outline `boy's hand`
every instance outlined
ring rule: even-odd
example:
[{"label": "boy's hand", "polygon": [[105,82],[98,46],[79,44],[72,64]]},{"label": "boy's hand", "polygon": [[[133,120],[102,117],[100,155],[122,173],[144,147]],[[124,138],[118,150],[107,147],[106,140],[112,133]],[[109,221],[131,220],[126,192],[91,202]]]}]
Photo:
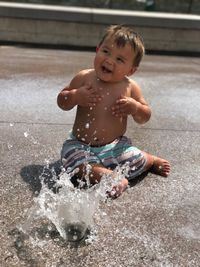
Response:
[{"label": "boy's hand", "polygon": [[86,85],[85,85],[76,90],[76,97],[77,103],[79,106],[88,107],[92,107],[96,106],[96,105],[102,98],[100,94],[98,94],[98,90],[93,88],[91,85],[92,84],[88,84]]},{"label": "boy's hand", "polygon": [[113,106],[112,109],[112,114],[117,117],[126,117],[126,116],[131,114],[132,115],[136,114],[138,107],[138,102],[132,98],[131,97],[121,96],[116,102]]}]

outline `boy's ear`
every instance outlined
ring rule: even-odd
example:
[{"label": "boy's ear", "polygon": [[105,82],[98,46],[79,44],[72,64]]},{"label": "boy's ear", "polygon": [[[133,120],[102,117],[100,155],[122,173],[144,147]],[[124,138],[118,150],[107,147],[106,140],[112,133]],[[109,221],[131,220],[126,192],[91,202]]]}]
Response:
[{"label": "boy's ear", "polygon": [[96,54],[98,52],[99,48],[100,47],[96,47]]},{"label": "boy's ear", "polygon": [[136,66],[133,66],[129,72],[128,76],[130,76],[134,74],[136,72],[137,68]]}]

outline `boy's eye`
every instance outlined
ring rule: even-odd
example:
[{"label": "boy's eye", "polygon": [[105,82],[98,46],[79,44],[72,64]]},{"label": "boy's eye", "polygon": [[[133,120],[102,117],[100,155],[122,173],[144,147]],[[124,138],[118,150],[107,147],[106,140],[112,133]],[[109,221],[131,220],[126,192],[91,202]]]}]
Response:
[{"label": "boy's eye", "polygon": [[123,63],[124,63],[124,60],[122,58],[118,57],[117,60],[118,62]]},{"label": "boy's eye", "polygon": [[107,49],[103,49],[103,53],[108,54],[109,51]]}]

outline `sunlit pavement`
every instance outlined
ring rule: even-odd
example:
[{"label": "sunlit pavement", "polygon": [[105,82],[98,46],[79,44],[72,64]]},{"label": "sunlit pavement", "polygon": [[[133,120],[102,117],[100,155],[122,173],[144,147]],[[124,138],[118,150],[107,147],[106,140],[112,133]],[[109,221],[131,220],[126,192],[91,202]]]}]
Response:
[{"label": "sunlit pavement", "polygon": [[146,55],[139,70],[134,76],[135,80],[141,85],[143,92],[153,111],[151,121],[142,126],[136,124],[130,118],[127,134],[132,139],[136,146],[150,153],[167,159],[171,162],[172,170],[169,178],[163,178],[149,173],[145,178],[129,189],[118,199],[108,203],[102,204],[94,219],[98,233],[94,242],[76,249],[66,247],[53,239],[42,236],[37,236],[34,242],[24,240],[16,228],[25,220],[25,211],[32,206],[35,192],[39,189],[38,180],[43,168],[48,162],[53,166],[58,162],[60,155],[60,149],[72,126],[75,110],[64,112],[57,107],[56,98],[58,93],[80,69],[93,67],[94,52],[88,52],[22,48],[1,46],[0,51],[1,80],[0,85],[0,153],[1,217],[1,239],[0,243],[1,261],[0,266],[5,267],[40,266],[72,267],[85,266],[101,267],[164,266],[200,266],[200,242],[200,116],[200,58]]}]

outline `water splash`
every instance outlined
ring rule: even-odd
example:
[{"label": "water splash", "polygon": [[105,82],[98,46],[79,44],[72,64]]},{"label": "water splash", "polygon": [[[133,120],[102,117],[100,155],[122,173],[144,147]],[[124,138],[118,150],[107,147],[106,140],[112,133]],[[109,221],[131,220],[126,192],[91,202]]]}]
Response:
[{"label": "water splash", "polygon": [[33,135],[31,135],[29,128],[28,130],[24,132],[24,137],[27,138],[30,142],[34,144],[34,145],[39,144],[37,140],[35,139]]},{"label": "water splash", "polygon": [[[41,190],[38,196],[34,198],[34,205],[28,210],[26,222],[20,226],[20,230],[29,235],[34,227],[37,220],[43,219],[54,225],[60,236],[65,240],[71,242],[79,241],[86,238],[88,234],[92,230],[94,223],[93,216],[99,207],[100,202],[106,200],[110,191],[120,182],[124,175],[121,170],[121,168],[116,168],[115,175],[115,179],[107,175],[103,175],[100,183],[93,186],[91,186],[89,179],[89,175],[91,171],[91,167],[88,163],[86,167],[85,183],[83,185],[83,181],[79,181],[79,187],[74,187],[70,180],[79,169],[75,169],[71,174],[67,174],[63,168],[59,177],[56,174],[54,169],[51,170],[52,175],[51,179],[53,183],[52,189],[49,188],[45,180],[45,170],[49,169],[48,161],[40,178],[42,186]],[[93,240],[93,236],[87,240],[92,240]]]}]

